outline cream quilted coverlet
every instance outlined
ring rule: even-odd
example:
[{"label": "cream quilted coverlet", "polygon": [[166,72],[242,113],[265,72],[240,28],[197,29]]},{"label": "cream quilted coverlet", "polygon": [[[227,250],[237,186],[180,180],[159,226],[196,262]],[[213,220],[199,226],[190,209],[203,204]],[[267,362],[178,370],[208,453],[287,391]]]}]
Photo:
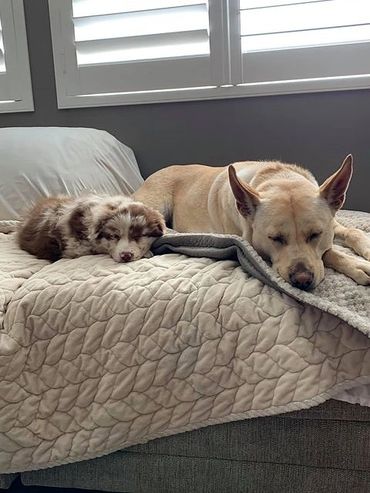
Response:
[{"label": "cream quilted coverlet", "polygon": [[0,473],[38,469],[95,457],[155,438],[214,424],[311,407],[346,389],[370,382],[370,341],[366,335],[334,316],[286,295],[250,276],[233,260],[216,261],[209,258],[191,258],[175,253],[159,256],[129,264],[117,264],[106,256],[90,256],[48,264],[17,249],[13,235],[0,234]]}]

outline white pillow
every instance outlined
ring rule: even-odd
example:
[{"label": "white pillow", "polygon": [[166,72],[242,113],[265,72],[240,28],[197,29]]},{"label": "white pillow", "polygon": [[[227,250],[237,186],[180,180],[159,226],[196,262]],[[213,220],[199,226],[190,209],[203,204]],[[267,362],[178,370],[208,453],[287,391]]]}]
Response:
[{"label": "white pillow", "polygon": [[65,194],[74,196],[90,191],[111,194],[132,194],[143,182],[133,151],[105,131],[83,128],[45,127],[0,128],[0,220],[18,220],[21,214],[40,198],[48,195]]}]

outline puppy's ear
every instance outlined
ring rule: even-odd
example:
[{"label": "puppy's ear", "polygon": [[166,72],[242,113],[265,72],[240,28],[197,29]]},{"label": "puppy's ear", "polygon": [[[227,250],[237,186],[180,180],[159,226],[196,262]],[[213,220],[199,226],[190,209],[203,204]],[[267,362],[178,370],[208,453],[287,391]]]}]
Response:
[{"label": "puppy's ear", "polygon": [[76,206],[72,211],[69,220],[69,225],[72,236],[79,240],[86,240],[88,236],[88,231],[86,223],[86,215],[87,209],[81,206]]},{"label": "puppy's ear", "polygon": [[344,160],[339,170],[329,177],[320,187],[320,194],[328,203],[331,208],[335,210],[339,210],[345,202],[346,194],[353,172],[353,158],[350,153]]},{"label": "puppy's ear", "polygon": [[147,234],[151,237],[162,237],[165,231],[165,226],[164,222],[160,221],[155,221],[150,225],[149,230]]},{"label": "puppy's ear", "polygon": [[154,237],[159,237],[163,236],[164,232],[164,231],[161,225],[157,225],[155,228],[150,230],[149,236]]},{"label": "puppy's ear", "polygon": [[235,198],[237,207],[240,214],[246,217],[253,215],[256,209],[260,202],[259,193],[256,191],[245,182],[241,182],[237,176],[235,169],[231,164],[228,168],[229,181],[232,191]]}]

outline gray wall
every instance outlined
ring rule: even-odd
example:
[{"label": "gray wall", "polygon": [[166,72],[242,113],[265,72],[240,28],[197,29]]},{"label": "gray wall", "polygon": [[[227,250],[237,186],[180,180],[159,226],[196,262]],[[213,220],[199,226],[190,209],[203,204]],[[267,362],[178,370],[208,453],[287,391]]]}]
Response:
[{"label": "gray wall", "polygon": [[105,129],[133,148],[144,176],[168,164],[193,162],[223,165],[235,160],[271,158],[300,163],[311,169],[320,180],[332,172],[349,151],[354,154],[356,168],[346,207],[370,211],[369,189],[370,177],[370,91],[354,91],[192,102],[82,109],[57,110],[47,0],[25,0],[26,17],[35,107],[35,113],[0,114],[0,126],[81,126]]}]

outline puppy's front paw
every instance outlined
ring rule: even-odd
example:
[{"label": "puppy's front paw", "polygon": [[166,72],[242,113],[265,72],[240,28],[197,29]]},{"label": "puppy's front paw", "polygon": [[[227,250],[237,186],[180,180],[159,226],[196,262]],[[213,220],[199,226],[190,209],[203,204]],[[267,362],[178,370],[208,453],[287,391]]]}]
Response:
[{"label": "puppy's front paw", "polygon": [[143,258],[150,258],[154,256],[152,252],[149,250],[144,256]]}]

